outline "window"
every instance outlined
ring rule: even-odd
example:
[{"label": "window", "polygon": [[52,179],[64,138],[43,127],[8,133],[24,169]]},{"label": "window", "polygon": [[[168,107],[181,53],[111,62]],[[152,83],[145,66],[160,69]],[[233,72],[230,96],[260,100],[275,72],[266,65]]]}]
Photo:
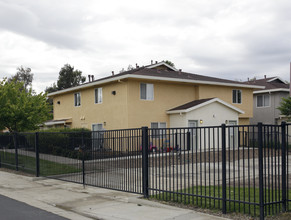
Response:
[{"label": "window", "polygon": [[145,100],[154,100],[154,89],[153,84],[151,84],[141,83],[140,86],[140,99]]},{"label": "window", "polygon": [[102,103],[102,88],[96,88],[95,91],[95,103]]},{"label": "window", "polygon": [[96,150],[101,149],[104,147],[104,131],[105,129],[103,128],[103,124],[101,123],[97,124],[92,124],[92,150]]},{"label": "window", "polygon": [[166,122],[152,122],[151,125],[152,130],[153,128],[152,133],[152,137],[155,138],[162,138],[166,136]]},{"label": "window", "polygon": [[258,95],[257,98],[257,107],[266,107],[270,106],[270,95]]},{"label": "window", "polygon": [[80,93],[75,93],[74,96],[74,100],[75,106],[80,106],[81,104],[81,97]]},{"label": "window", "polygon": [[241,94],[241,90],[233,90],[232,97],[233,102],[232,100],[232,102],[237,104],[241,104],[242,103]]}]

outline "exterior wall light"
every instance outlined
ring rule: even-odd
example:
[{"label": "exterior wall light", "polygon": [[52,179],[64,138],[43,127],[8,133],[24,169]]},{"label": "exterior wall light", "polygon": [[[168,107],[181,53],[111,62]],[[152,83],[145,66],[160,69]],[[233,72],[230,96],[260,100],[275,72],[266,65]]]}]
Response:
[{"label": "exterior wall light", "polygon": [[201,118],[200,120],[200,124],[203,124],[203,120]]}]

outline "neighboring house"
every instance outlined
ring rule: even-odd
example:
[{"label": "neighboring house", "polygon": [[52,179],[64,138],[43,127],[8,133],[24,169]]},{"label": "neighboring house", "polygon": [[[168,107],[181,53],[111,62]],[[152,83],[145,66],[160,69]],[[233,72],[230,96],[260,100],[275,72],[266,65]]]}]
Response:
[{"label": "neighboring house", "polygon": [[253,118],[249,119],[251,124],[256,124],[260,122],[267,124],[275,124],[279,123],[280,119],[280,111],[276,108],[278,108],[283,97],[289,97],[289,84],[284,81],[278,77],[268,77],[264,76],[266,77],[262,79],[256,79],[246,82],[247,84],[252,85],[264,86],[264,89],[257,90],[253,92],[254,96],[253,103],[254,108],[253,113]]},{"label": "neighboring house", "polygon": [[[253,93],[254,89],[261,89],[261,86],[248,85],[239,82],[183,72],[172,67],[164,62],[160,62],[149,66],[141,67],[114,75],[83,84],[79,86],[58,91],[48,94],[49,97],[53,98],[54,112],[54,120],[49,122],[50,126],[58,125],[62,124],[71,128],[81,127],[96,130],[109,130],[114,129],[137,128],[144,126],[155,128],[173,127],[177,125],[182,126],[189,126],[220,125],[221,123],[234,124],[249,124],[249,119],[253,117]],[[176,110],[179,111],[178,115],[185,115],[184,122],[174,122],[173,119],[177,115]],[[185,104],[189,106],[185,111],[180,106]],[[196,101],[201,102],[198,106]],[[205,106],[201,107],[203,101]],[[219,98],[210,100],[209,98]],[[206,103],[204,99],[209,99]]]}]

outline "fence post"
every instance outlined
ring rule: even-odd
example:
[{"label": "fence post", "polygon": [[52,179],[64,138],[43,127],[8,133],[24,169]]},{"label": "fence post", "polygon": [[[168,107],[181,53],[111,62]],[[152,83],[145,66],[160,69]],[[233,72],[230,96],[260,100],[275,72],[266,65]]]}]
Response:
[{"label": "fence post", "polygon": [[1,152],[0,154],[0,169],[1,167]]},{"label": "fence post", "polygon": [[259,156],[259,197],[260,215],[260,220],[263,220],[264,218],[264,193],[263,176],[263,139],[263,135],[262,131],[263,125],[260,121],[260,123],[258,123],[258,138]]},{"label": "fence post", "polygon": [[39,154],[39,134],[37,131],[35,134],[35,146],[36,162],[36,177],[39,177],[40,173],[40,169]]},{"label": "fence post", "polygon": [[282,165],[281,163],[282,169],[282,206],[283,212],[286,212],[286,201],[287,203],[286,196],[287,189],[286,186],[286,122],[282,122],[281,124],[282,142],[282,150],[281,148],[282,154]]},{"label": "fence post", "polygon": [[222,210],[223,214],[226,214],[226,125],[224,124],[221,125],[222,133],[221,132],[222,136],[221,138],[222,140]]},{"label": "fence post", "polygon": [[18,143],[17,132],[14,132],[13,135],[14,140],[15,154],[15,166],[17,172],[18,170]]},{"label": "fence post", "polygon": [[83,186],[85,189],[85,183],[86,185],[85,178],[85,151],[84,138],[84,134],[82,131],[81,136],[81,143],[82,141],[81,145],[82,159],[82,178]]},{"label": "fence post", "polygon": [[143,192],[144,198],[148,198],[149,196],[148,186],[149,182],[148,177],[148,127],[142,127],[142,177],[143,185],[142,183],[143,188]]},{"label": "fence post", "polygon": [[178,135],[176,131],[175,136],[175,148],[177,151],[180,150],[182,149],[179,149],[178,142]]},{"label": "fence post", "polygon": [[187,135],[187,149],[189,152],[191,148],[190,144],[191,146],[190,139],[190,133],[188,130]]}]

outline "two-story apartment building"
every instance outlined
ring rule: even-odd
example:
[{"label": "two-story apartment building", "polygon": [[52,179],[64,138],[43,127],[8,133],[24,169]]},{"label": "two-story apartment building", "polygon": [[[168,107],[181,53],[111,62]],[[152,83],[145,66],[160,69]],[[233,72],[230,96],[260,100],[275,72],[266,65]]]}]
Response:
[{"label": "two-story apartment building", "polygon": [[256,85],[263,86],[264,88],[253,92],[254,96],[253,103],[254,108],[253,113],[253,117],[250,121],[251,124],[256,124],[260,122],[267,124],[277,124],[280,120],[280,112],[277,108],[279,107],[283,97],[289,97],[289,84],[284,81],[278,77],[266,77],[266,76],[262,79],[256,79],[245,82],[250,85]]},{"label": "two-story apartment building", "polygon": [[[138,68],[83,84],[79,86],[58,91],[48,94],[49,97],[53,98],[54,112],[54,120],[46,123],[47,126],[63,125],[68,126],[73,128],[80,127],[96,130],[105,129],[114,129],[135,128],[144,126],[153,127],[174,127],[181,124],[173,122],[177,119],[171,121],[171,117],[175,117],[179,115],[189,114],[188,121],[197,122],[203,126],[203,122],[208,118],[208,123],[212,123],[210,118],[220,118],[219,123],[224,122],[228,123],[230,121],[234,124],[248,124],[253,115],[253,91],[264,87],[253,85],[249,85],[234,81],[200,75],[183,72],[174,68],[163,62],[147,66]],[[188,110],[172,111],[188,103]],[[197,107],[202,114],[190,114],[189,111],[197,111]],[[199,104],[199,99],[203,102]],[[216,98],[211,101],[210,98]],[[194,101],[198,101],[198,105]]]}]

